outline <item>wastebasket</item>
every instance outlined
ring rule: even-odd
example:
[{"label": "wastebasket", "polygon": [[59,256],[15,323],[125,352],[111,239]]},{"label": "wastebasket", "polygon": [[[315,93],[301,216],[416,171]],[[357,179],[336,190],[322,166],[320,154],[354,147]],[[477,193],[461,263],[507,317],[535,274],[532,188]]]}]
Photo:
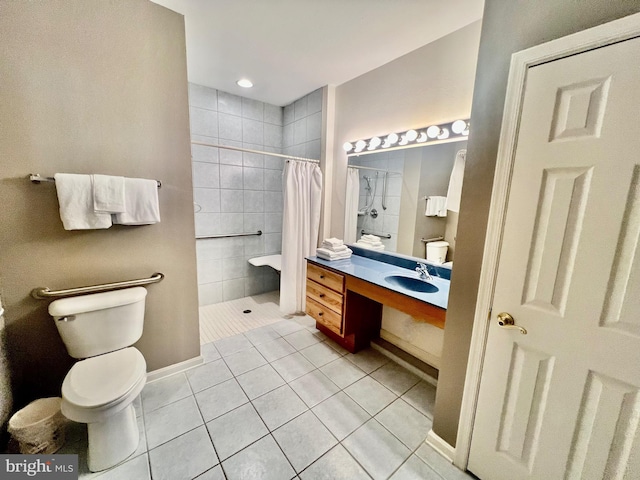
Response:
[{"label": "wastebasket", "polygon": [[437,241],[433,242],[426,243],[426,259],[433,262],[433,263],[440,264],[444,263],[445,261],[449,243],[444,241]]},{"label": "wastebasket", "polygon": [[62,447],[65,441],[65,429],[67,421],[60,411],[61,397],[52,397],[35,400],[14,414],[9,420],[8,431],[19,443],[20,453],[25,454],[53,454]]}]

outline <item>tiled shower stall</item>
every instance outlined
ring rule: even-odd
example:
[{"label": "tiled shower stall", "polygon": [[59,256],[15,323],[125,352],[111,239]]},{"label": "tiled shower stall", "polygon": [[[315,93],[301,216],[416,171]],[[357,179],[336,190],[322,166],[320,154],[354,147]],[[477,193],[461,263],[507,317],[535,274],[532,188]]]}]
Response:
[{"label": "tiled shower stall", "polygon": [[[192,155],[196,236],[221,235],[263,231],[261,236],[232,237],[196,240],[199,298],[200,306],[212,304],[278,289],[280,277],[270,267],[254,267],[247,262],[250,257],[281,253],[282,213],[283,209],[282,182],[283,158],[197,145],[192,145]],[[231,146],[319,159],[320,153],[322,110],[322,90],[317,90],[285,107],[276,106],[190,83],[189,92],[191,130],[192,141]]]}]

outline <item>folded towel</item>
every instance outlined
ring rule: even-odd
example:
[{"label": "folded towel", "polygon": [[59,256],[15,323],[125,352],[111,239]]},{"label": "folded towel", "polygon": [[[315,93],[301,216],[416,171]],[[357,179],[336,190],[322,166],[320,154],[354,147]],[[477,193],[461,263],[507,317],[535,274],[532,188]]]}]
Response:
[{"label": "folded towel", "polygon": [[333,237],[324,240],[323,243],[324,244],[330,245],[334,247],[342,246],[344,242],[343,241],[342,239],[338,239],[338,238]]},{"label": "folded towel", "polygon": [[326,244],[324,241],[321,245],[321,249],[322,248],[336,252],[342,252],[347,250],[347,246],[345,245],[335,246],[335,247],[330,244]]},{"label": "folded towel", "polygon": [[125,182],[124,177],[118,176],[99,175],[91,175],[91,179],[93,188],[93,208],[95,212],[104,213],[120,213],[125,212]]},{"label": "folded towel", "polygon": [[361,236],[361,240],[366,241],[371,243],[375,243],[380,241],[381,240],[380,237],[372,234],[365,234]]},{"label": "folded towel", "polygon": [[126,209],[124,213],[119,213],[115,215],[114,223],[126,225],[137,225],[154,224],[160,222],[160,216],[157,186],[157,180],[134,178],[125,178],[125,201]]},{"label": "folded towel", "polygon": [[111,215],[108,213],[102,213],[94,212],[92,181],[90,175],[69,174],[57,173],[54,175],[59,205],[61,219],[66,230],[103,229],[109,228],[112,224]]},{"label": "folded towel", "polygon": [[362,235],[360,239],[356,243],[357,245],[376,249],[379,247],[385,248],[383,244],[378,236],[368,234],[366,235]]},{"label": "folded towel", "polygon": [[374,244],[367,242],[362,242],[358,241],[355,245],[359,247],[373,250],[377,250],[380,251],[385,249],[385,248],[384,244],[380,243],[381,244]]},{"label": "folded towel", "polygon": [[330,250],[322,248],[317,248],[316,255],[320,258],[331,261],[334,260],[345,259],[350,258],[352,254],[352,250],[348,248],[344,251],[339,253],[334,252]]},{"label": "folded towel", "polygon": [[446,217],[446,207],[447,197],[441,196],[427,196],[426,199],[426,205],[425,216],[433,216]]}]

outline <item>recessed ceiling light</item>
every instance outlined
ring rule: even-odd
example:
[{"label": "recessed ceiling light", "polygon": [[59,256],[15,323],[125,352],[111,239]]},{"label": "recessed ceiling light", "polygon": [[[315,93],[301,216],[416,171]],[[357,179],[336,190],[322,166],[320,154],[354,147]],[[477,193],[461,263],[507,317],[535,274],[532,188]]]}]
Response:
[{"label": "recessed ceiling light", "polygon": [[245,78],[239,80],[235,83],[241,87],[245,88],[249,88],[253,87],[253,83],[249,80]]}]

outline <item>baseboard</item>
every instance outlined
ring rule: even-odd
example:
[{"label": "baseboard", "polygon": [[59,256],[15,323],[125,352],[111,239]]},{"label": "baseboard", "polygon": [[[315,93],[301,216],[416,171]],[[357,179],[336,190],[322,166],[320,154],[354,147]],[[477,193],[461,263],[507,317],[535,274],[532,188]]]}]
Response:
[{"label": "baseboard", "polygon": [[205,359],[200,355],[191,359],[164,367],[147,373],[147,384],[190,369],[203,364]]},{"label": "baseboard", "polygon": [[414,357],[386,340],[381,338],[377,338],[372,340],[370,345],[372,349],[376,350],[408,370],[415,375],[436,387],[437,385],[438,370],[417,358]]},{"label": "baseboard", "polygon": [[455,448],[449,444],[440,437],[432,430],[430,430],[425,441],[426,443],[434,449],[440,454],[452,463],[455,457]]}]

